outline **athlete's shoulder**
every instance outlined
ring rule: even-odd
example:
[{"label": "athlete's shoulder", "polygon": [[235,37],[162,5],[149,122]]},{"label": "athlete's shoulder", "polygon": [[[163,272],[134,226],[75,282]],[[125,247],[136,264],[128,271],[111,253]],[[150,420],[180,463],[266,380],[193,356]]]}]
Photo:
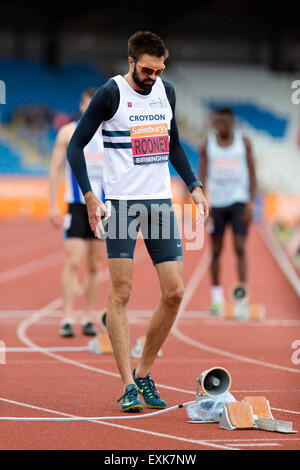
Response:
[{"label": "athlete's shoulder", "polygon": [[251,141],[249,137],[242,132],[241,133],[241,137],[247,149],[250,149],[251,147]]},{"label": "athlete's shoulder", "polygon": [[62,126],[59,130],[56,137],[56,140],[61,142],[63,141],[68,142],[70,139],[75,129],[76,125],[77,124],[73,121],[70,122]]},{"label": "athlete's shoulder", "polygon": [[117,77],[111,77],[104,83],[102,87],[107,91],[110,93],[118,91],[119,88],[116,80],[114,79]]}]

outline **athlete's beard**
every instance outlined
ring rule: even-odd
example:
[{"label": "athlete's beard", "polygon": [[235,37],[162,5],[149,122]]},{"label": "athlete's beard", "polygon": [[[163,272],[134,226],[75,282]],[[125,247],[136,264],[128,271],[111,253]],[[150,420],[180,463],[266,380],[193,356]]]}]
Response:
[{"label": "athlete's beard", "polygon": [[[153,80],[149,78],[142,80],[139,79],[136,68],[136,66],[135,64],[134,70],[132,74],[132,77],[134,81],[138,87],[145,91],[151,91],[153,85],[155,84],[155,80]],[[145,81],[149,81],[153,82],[151,84],[145,83],[144,83]]]}]

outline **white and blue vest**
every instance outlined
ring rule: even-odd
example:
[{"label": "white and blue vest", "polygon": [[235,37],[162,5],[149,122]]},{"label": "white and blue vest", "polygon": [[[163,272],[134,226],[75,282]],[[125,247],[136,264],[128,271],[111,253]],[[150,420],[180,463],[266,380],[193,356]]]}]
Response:
[{"label": "white and blue vest", "polygon": [[224,147],[218,144],[216,134],[212,132],[208,134],[207,147],[206,149],[208,162],[207,177],[207,183],[209,194],[210,203],[212,207],[226,207],[235,203],[245,203],[249,201],[250,197],[249,172],[247,162],[247,150],[243,138],[242,132],[235,129],[232,145]]},{"label": "white and blue vest", "polygon": [[118,86],[120,94],[119,108],[111,119],[102,122],[102,130],[104,145],[104,161],[103,182],[106,199],[131,200],[172,198],[170,174],[168,165],[169,155],[170,129],[173,114],[162,80],[158,77],[149,94],[143,95],[132,89],[123,76],[120,75],[113,77]]},{"label": "white and blue vest", "polygon": [[[93,137],[84,149],[84,154],[86,162],[88,175],[93,192],[99,199],[104,200],[103,181],[103,172],[104,150],[101,130],[98,129]],[[86,204],[81,190],[71,168],[67,159],[66,160],[66,178],[65,201],[68,203],[77,203]],[[74,122],[74,130],[78,123]]]}]

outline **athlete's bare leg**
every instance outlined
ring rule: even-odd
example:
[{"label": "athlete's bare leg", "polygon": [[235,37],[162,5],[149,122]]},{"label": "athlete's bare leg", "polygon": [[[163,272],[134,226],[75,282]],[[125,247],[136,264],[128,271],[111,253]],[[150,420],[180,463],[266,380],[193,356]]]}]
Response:
[{"label": "athlete's bare leg", "polygon": [[223,236],[213,236],[212,239],[212,253],[211,270],[212,282],[214,286],[216,286],[220,285],[220,257],[222,252],[223,244]]},{"label": "athlete's bare leg", "polygon": [[78,275],[82,260],[87,248],[85,240],[79,238],[73,237],[66,240],[65,243],[65,261],[63,273],[62,278],[62,286],[63,308],[63,320],[72,320],[72,314],[73,306],[77,290],[78,280]]},{"label": "athlete's bare leg", "polygon": [[110,282],[109,295],[107,309],[107,329],[112,346],[114,355],[117,363],[123,384],[125,389],[127,385],[134,383],[132,376],[131,363],[131,347],[130,332],[126,309],[130,296],[132,284],[133,270],[133,260],[126,258],[114,258],[108,260],[110,275]]},{"label": "athlete's bare leg", "polygon": [[234,247],[237,258],[237,268],[239,279],[239,281],[244,282],[246,282],[247,274],[247,267],[246,252],[245,247],[246,237],[243,235],[234,234]]},{"label": "athlete's bare leg", "polygon": [[100,270],[103,257],[105,249],[105,245],[104,241],[90,239],[87,243],[88,248],[87,257],[87,271],[85,281],[84,298],[85,302],[84,307],[84,319],[88,321],[92,321],[92,314],[98,292],[100,281]]},{"label": "athlete's bare leg", "polygon": [[160,283],[162,295],[149,323],[147,330],[144,348],[139,363],[136,368],[136,376],[145,377],[150,371],[155,358],[167,337],[173,325],[177,315],[184,292],[183,277],[183,265],[182,261],[173,261],[156,264],[156,268]]}]

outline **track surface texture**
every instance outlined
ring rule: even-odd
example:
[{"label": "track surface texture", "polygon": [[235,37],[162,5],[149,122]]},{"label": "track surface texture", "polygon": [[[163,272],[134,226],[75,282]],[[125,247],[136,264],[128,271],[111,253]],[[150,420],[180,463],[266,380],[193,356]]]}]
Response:
[{"label": "track surface texture", "polygon": [[[151,373],[163,398],[167,401],[169,407],[195,399],[197,378],[201,372],[212,367],[225,367],[232,376],[231,392],[238,401],[245,396],[265,396],[269,401],[274,418],[293,422],[294,435],[256,430],[221,430],[218,423],[189,424],[185,407],[145,419],[65,422],[32,422],[0,421],[0,449],[5,450],[171,450],[300,450],[300,366],[295,359],[294,341],[300,340],[300,306],[299,299],[275,259],[262,235],[263,227],[253,223],[247,242],[249,262],[249,281],[252,303],[263,303],[266,307],[266,318],[262,321],[247,321],[227,320],[209,314],[210,294],[210,241],[207,234],[202,251],[184,251],[184,270],[185,294],[177,320],[162,350],[164,354],[156,359]],[[64,338],[59,336],[62,303],[60,290],[63,261],[63,246],[62,235],[45,221],[37,222],[15,220],[2,223],[0,238],[1,247],[0,282],[0,338],[6,346],[6,364],[1,364],[0,416],[31,417],[85,417],[124,416],[117,401],[122,394],[120,379],[113,354],[92,354],[87,348],[90,338],[82,335],[81,328],[82,296],[79,292],[74,309],[76,337]],[[148,320],[159,299],[160,291],[158,279],[142,240],[137,241],[133,288],[128,310],[133,346],[139,336],[144,336]],[[222,280],[227,298],[230,287],[236,280],[236,262],[233,254],[231,233],[227,232],[222,259]],[[109,282],[107,263],[105,259],[102,268],[102,281],[95,311],[95,320],[100,332],[99,311],[106,306]],[[85,269],[84,265],[79,277],[82,283]],[[132,367],[136,365],[138,359],[132,358]],[[144,408],[143,415],[154,411]]]}]

